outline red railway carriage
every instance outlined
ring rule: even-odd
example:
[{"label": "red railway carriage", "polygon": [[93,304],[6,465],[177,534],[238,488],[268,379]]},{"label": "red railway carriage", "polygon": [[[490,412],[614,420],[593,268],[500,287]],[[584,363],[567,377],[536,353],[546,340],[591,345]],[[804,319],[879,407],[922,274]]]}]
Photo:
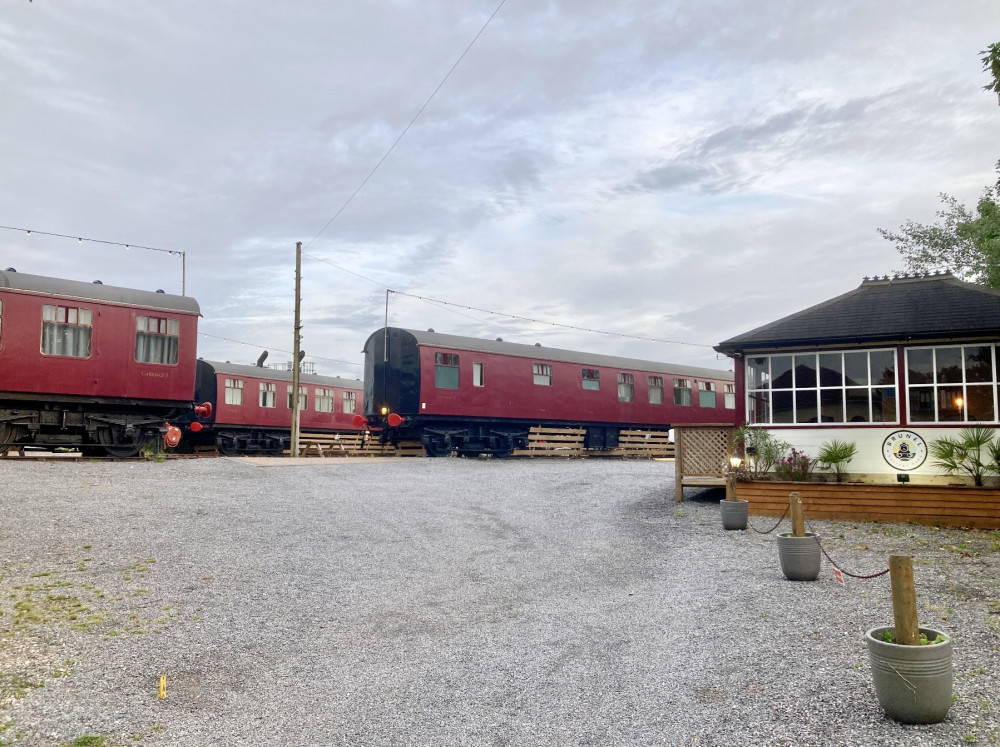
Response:
[{"label": "red railway carriage", "polygon": [[111,456],[129,456],[138,453],[144,444],[163,431],[165,420],[192,408],[199,306],[192,298],[19,273],[10,269],[0,273],[0,444],[25,443],[46,446],[99,446]]},{"label": "red railway carriage", "polygon": [[[222,454],[279,453],[290,445],[292,410],[292,372],[255,366],[200,360],[197,360],[197,382],[194,400],[211,404],[210,415],[196,419],[189,430],[194,430],[193,443],[215,444]],[[353,419],[360,410],[363,388],[360,381],[312,374],[299,374],[299,430],[320,433],[355,432],[364,428],[354,424]]]},{"label": "red railway carriage", "polygon": [[668,429],[678,424],[735,424],[736,416],[732,373],[721,370],[661,363],[527,345],[386,327],[370,335],[365,346],[364,414],[369,425],[381,428],[384,440],[420,439],[431,456],[450,453],[507,455],[527,444],[528,429],[534,425],[560,425],[586,428],[585,447],[602,451],[617,446],[619,431],[628,428]]}]

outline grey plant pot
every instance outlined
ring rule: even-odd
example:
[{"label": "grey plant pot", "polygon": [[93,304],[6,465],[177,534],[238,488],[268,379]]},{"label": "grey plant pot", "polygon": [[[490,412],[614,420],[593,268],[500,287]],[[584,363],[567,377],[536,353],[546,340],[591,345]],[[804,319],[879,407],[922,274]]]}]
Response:
[{"label": "grey plant pot", "polygon": [[807,531],[803,537],[796,537],[791,533],[777,534],[777,541],[781,568],[787,579],[794,581],[812,581],[818,577],[821,563],[820,547],[817,535]]},{"label": "grey plant pot", "polygon": [[[865,635],[877,698],[886,715],[902,723],[915,724],[939,723],[944,719],[952,703],[952,644],[950,636],[942,643],[912,646],[885,642],[882,638],[884,630],[894,631],[894,626],[872,628]],[[919,628],[931,640],[946,633],[928,628]]]},{"label": "grey plant pot", "polygon": [[748,500],[728,500],[724,499],[720,501],[720,509],[723,527],[725,530],[745,530],[747,526],[748,516]]}]

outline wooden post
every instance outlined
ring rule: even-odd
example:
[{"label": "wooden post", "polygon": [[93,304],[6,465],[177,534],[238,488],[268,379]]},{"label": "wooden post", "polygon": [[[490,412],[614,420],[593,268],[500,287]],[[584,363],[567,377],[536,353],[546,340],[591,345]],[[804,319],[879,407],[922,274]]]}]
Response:
[{"label": "wooden post", "polygon": [[803,508],[799,491],[790,492],[790,509],[793,532],[793,536],[798,537],[805,537],[804,524],[804,517]]},{"label": "wooden post", "polygon": [[683,459],[683,429],[674,427],[675,439],[675,452],[674,456],[675,476],[675,501],[679,503],[683,501],[683,472],[684,468]]},{"label": "wooden post", "polygon": [[730,468],[726,475],[726,499],[732,501],[737,501],[737,473],[735,469]]},{"label": "wooden post", "polygon": [[895,643],[906,645],[919,645],[920,639],[916,605],[916,597],[913,573],[912,560],[911,556],[893,555],[890,559],[890,577],[892,594],[895,630]]}]

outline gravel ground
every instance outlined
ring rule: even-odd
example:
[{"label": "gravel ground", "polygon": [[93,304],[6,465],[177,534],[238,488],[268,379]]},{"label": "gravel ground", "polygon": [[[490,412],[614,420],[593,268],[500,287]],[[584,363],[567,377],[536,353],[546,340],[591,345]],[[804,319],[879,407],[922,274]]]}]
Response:
[{"label": "gravel ground", "polygon": [[[0,744],[31,745],[908,745],[1000,744],[1000,533],[842,522],[813,522],[827,552],[846,570],[860,575],[885,569],[891,553],[913,554],[921,621],[954,636],[955,701],[945,723],[919,727],[899,725],[884,716],[875,698],[863,637],[865,630],[893,622],[888,577],[837,584],[826,560],[816,582],[787,582],[780,570],[773,535],[721,529],[717,493],[687,492],[683,505],[673,501],[673,464],[660,461],[373,459],[269,467],[233,458],[154,463],[0,461],[3,496],[0,518],[0,704]],[[751,516],[751,523],[766,531],[776,520]]]}]

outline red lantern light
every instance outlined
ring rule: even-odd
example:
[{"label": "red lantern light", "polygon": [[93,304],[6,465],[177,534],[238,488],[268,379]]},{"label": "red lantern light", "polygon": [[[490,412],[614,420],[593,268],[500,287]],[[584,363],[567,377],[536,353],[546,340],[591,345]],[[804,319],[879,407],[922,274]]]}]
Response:
[{"label": "red lantern light", "polygon": [[195,433],[200,432],[204,427],[201,423],[197,422],[192,422],[190,426],[190,430]]},{"label": "red lantern light", "polygon": [[390,427],[397,427],[401,425],[404,421],[403,417],[396,413],[392,413],[387,417],[387,422]]}]

